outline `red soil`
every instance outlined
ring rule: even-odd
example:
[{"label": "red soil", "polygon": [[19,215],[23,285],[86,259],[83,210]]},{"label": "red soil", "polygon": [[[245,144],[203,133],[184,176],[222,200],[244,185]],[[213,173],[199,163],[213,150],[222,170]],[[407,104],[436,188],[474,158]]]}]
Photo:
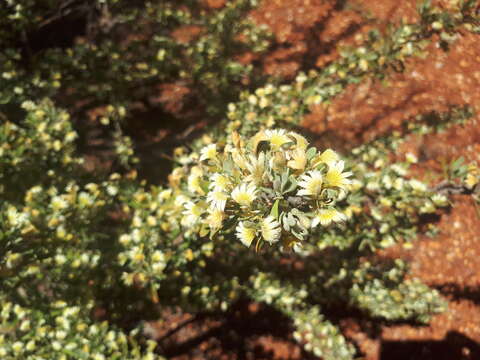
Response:
[{"label": "red soil", "polygon": [[353,35],[366,23],[357,12],[347,10],[337,11],[335,1],[309,0],[276,0],[263,2],[261,6],[250,14],[252,18],[257,24],[266,24],[275,37],[276,43],[275,49],[266,55],[262,60],[264,70],[267,74],[284,78],[292,78],[300,69],[314,65],[321,66],[333,60],[338,57],[337,46],[344,46],[360,40]]},{"label": "red soil", "polygon": [[476,108],[480,103],[480,93],[477,91],[480,85],[480,69],[478,65],[480,58],[480,43],[477,35],[465,33],[460,35],[458,40],[452,44],[449,52],[437,48],[433,42],[427,49],[428,56],[424,59],[417,58],[407,60],[404,73],[395,73],[388,77],[386,84],[379,81],[367,80],[358,85],[351,85],[328,106],[320,105],[311,108],[312,112],[305,117],[303,125],[320,135],[324,133],[334,134],[336,140],[355,145],[400,128],[403,122],[411,120],[415,115],[427,113],[431,111],[446,112],[451,106],[468,104]]}]

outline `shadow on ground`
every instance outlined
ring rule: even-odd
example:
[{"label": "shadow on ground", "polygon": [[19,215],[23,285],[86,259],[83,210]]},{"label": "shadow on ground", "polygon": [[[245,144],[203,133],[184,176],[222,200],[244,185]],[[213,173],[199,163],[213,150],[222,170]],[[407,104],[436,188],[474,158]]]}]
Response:
[{"label": "shadow on ground", "polygon": [[470,360],[480,359],[480,345],[469,338],[455,331],[450,331],[443,340],[435,341],[386,341],[382,342],[380,356],[380,360]]}]

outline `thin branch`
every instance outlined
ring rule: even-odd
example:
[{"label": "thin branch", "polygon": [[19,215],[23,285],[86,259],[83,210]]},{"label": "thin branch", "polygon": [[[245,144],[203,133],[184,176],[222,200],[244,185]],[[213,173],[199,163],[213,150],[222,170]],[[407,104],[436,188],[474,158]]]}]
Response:
[{"label": "thin branch", "polygon": [[446,195],[451,194],[472,194],[478,192],[480,188],[479,184],[475,185],[474,187],[470,188],[462,184],[458,184],[452,183],[447,180],[444,180],[431,189],[434,192],[444,194]]}]

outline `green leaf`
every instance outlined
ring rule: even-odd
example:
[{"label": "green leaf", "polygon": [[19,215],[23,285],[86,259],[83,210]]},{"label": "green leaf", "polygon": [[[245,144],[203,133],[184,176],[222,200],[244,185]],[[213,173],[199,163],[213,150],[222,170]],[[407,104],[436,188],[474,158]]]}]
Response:
[{"label": "green leaf", "polygon": [[290,185],[283,191],[284,195],[286,193],[288,193],[296,189],[298,184],[296,180],[293,176],[290,176],[289,181],[290,179]]},{"label": "green leaf", "polygon": [[85,353],[78,350],[73,350],[63,349],[63,352],[68,355],[72,357],[72,358],[81,359],[88,359],[87,353],[86,355]]},{"label": "green leaf", "polygon": [[451,169],[454,171],[458,170],[462,165],[464,161],[464,158],[462,157],[460,157],[451,164]]},{"label": "green leaf", "polygon": [[274,178],[273,184],[273,188],[276,192],[280,192],[281,190],[281,179],[277,174]]},{"label": "green leaf", "polygon": [[279,217],[279,205],[280,199],[277,199],[274,203],[271,209],[270,215],[276,218],[277,220]]},{"label": "green leaf", "polygon": [[233,172],[234,164],[233,159],[232,161],[231,157],[227,157],[223,162],[223,170],[227,173],[231,173]]},{"label": "green leaf", "polygon": [[0,104],[3,105],[4,105],[10,102],[12,98],[12,95],[8,95],[4,93],[0,94]]},{"label": "green leaf", "polygon": [[306,153],[307,160],[309,161],[315,156],[317,151],[316,150],[314,147],[312,147],[308,149]]},{"label": "green leaf", "polygon": [[284,188],[288,181],[289,175],[289,169],[286,170],[288,171],[283,172],[281,175],[281,189],[285,189]]},{"label": "green leaf", "polygon": [[271,197],[275,197],[275,193],[271,188],[261,187],[260,189],[269,196]]}]

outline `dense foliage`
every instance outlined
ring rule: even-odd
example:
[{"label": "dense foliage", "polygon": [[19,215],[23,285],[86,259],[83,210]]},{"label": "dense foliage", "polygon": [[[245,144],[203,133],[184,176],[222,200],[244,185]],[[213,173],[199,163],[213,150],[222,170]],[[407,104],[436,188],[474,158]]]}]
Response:
[{"label": "dense foliage", "polygon": [[[362,47],[342,50],[340,59],[320,70],[301,73],[290,83],[264,76],[255,67],[240,64],[236,56],[248,51],[262,53],[275,43],[267,30],[252,23],[245,14],[258,4],[256,0],[235,0],[218,10],[207,10],[195,1],[142,2],[114,0],[72,2],[8,0],[0,5],[0,76],[0,277],[0,356],[4,359],[161,359],[161,349],[142,332],[142,320],[164,308],[180,306],[186,311],[226,311],[242,296],[271,305],[292,319],[295,339],[315,355],[332,360],[354,358],[355,349],[321,310],[336,306],[359,309],[373,318],[426,322],[434,314],[445,310],[445,303],[437,291],[408,276],[408,265],[400,260],[376,259],[375,251],[400,243],[410,248],[427,215],[449,206],[448,194],[410,176],[408,170],[417,160],[412,154],[399,163],[390,160],[407,132],[436,132],[452,123],[469,120],[469,109],[455,109],[445,114],[430,114],[411,122],[404,132],[380,138],[341,155],[331,149],[315,149],[297,125],[311,105],[328,101],[350,84],[371,76],[383,78],[410,56],[419,56],[434,33],[445,48],[459,27],[478,32],[472,1],[462,2],[454,13],[442,12],[426,3],[419,7],[421,23],[401,24],[385,33],[372,31]],[[162,107],[148,97],[159,83],[180,81],[194,93],[194,105],[208,117],[209,128],[190,145],[174,149],[169,180],[146,183],[140,174],[134,139],[125,131],[135,119],[134,109]],[[449,168],[447,181],[470,190],[477,185],[480,174],[476,166],[456,162]],[[51,37],[40,43],[39,38],[60,21],[74,21],[79,23],[81,39]],[[102,133],[102,145],[109,150],[96,154],[89,141],[87,126],[91,109],[102,109],[95,125]],[[196,36],[180,40],[174,31],[188,27]],[[109,166],[91,166],[91,151]]]}]

